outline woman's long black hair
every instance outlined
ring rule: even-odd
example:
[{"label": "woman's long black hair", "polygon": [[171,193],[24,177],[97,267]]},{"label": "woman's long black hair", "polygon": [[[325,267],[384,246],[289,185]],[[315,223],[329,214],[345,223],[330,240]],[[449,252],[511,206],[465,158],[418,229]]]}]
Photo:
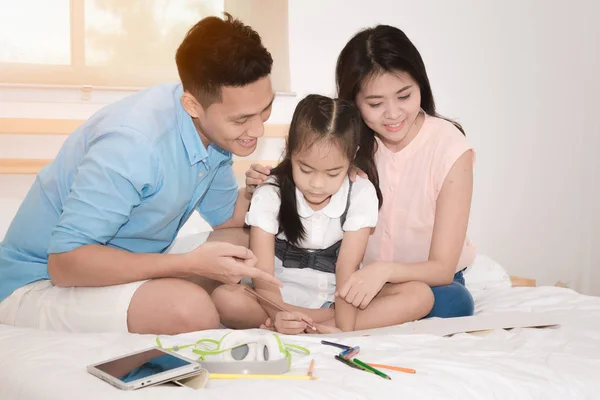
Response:
[{"label": "woman's long black hair", "polygon": [[[395,27],[386,25],[379,25],[372,28],[363,30],[356,34],[345,46],[338,57],[336,71],[336,83],[339,98],[355,103],[357,95],[365,81],[381,73],[387,72],[394,73],[403,72],[407,73],[418,83],[421,94],[421,108],[429,115],[445,119],[451,122],[465,135],[462,126],[458,123],[443,117],[436,113],[435,102],[424,63],[419,52],[403,31]],[[376,149],[375,134],[362,120],[361,128],[363,132],[361,136],[360,151],[373,154]]]}]

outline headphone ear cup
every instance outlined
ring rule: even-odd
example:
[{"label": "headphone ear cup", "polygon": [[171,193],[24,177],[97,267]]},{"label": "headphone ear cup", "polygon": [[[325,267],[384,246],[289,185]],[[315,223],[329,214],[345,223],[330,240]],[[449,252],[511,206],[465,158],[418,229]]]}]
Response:
[{"label": "headphone ear cup", "polygon": [[268,335],[260,336],[256,344],[256,361],[269,361],[281,359],[285,358],[285,354],[282,350],[282,344],[277,336],[270,334]]},{"label": "headphone ear cup", "polygon": [[232,331],[223,337],[218,348],[221,350],[227,350],[219,354],[222,361],[254,361],[256,358],[256,344],[253,337],[242,331]]}]

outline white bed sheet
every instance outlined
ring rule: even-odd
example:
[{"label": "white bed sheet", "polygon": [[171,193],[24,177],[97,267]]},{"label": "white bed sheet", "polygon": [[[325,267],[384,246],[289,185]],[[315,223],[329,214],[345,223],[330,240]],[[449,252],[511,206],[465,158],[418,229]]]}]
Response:
[{"label": "white bed sheet", "polygon": [[[234,399],[262,399],[266,397],[292,399],[378,399],[589,399],[600,398],[600,298],[581,295],[567,289],[548,287],[535,288],[496,288],[475,292],[477,312],[484,314],[519,311],[560,314],[567,322],[558,328],[502,330],[475,334],[458,334],[451,337],[401,334],[401,327],[372,332],[370,336],[353,335],[339,340],[345,343],[361,346],[360,358],[367,361],[410,367],[418,371],[413,375],[390,371],[391,381],[350,368],[333,359],[336,349],[321,345],[319,336],[304,336],[284,337],[284,341],[308,347],[313,354],[305,357],[294,356],[292,373],[304,375],[312,357],[316,360],[315,375],[320,379],[315,381],[210,381],[205,389],[198,390],[169,386],[151,387],[132,392],[121,391],[88,374],[85,369],[86,365],[125,353],[155,345],[155,336],[124,334],[74,334],[31,330],[0,325],[0,400],[89,399]],[[218,338],[224,334],[225,329],[161,338],[168,344],[180,344],[192,342],[202,337]]]}]

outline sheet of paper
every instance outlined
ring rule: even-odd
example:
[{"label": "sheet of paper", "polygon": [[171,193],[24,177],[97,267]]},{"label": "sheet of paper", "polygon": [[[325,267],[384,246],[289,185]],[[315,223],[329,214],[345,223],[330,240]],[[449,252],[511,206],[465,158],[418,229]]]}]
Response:
[{"label": "sheet of paper", "polygon": [[429,334],[439,336],[447,336],[458,333],[483,331],[501,329],[536,327],[547,327],[559,325],[566,320],[567,316],[564,312],[544,313],[512,312],[510,313],[499,313],[479,315],[467,317],[449,318],[435,318],[427,319],[411,322],[396,326],[354,332],[350,332],[324,336],[346,337],[359,336],[365,334],[373,336],[379,335],[400,334]]}]

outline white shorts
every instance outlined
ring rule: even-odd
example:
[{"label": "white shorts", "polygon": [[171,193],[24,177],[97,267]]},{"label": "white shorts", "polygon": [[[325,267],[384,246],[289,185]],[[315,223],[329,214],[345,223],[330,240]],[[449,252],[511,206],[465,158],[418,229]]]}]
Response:
[{"label": "white shorts", "polygon": [[[102,287],[55,287],[50,280],[42,280],[27,285],[16,290],[0,303],[0,324],[39,329],[78,332],[128,332],[127,317],[129,305],[136,291],[147,280],[118,285]],[[209,236],[209,232],[204,232],[200,234],[186,236],[174,242],[167,252],[172,253],[184,253],[204,243]]]},{"label": "white shorts", "polygon": [[128,332],[127,317],[128,308],[135,291],[146,281],[103,287],[55,287],[50,280],[41,280],[27,285],[18,289],[0,303],[0,323],[9,325],[39,329],[78,332]]}]

